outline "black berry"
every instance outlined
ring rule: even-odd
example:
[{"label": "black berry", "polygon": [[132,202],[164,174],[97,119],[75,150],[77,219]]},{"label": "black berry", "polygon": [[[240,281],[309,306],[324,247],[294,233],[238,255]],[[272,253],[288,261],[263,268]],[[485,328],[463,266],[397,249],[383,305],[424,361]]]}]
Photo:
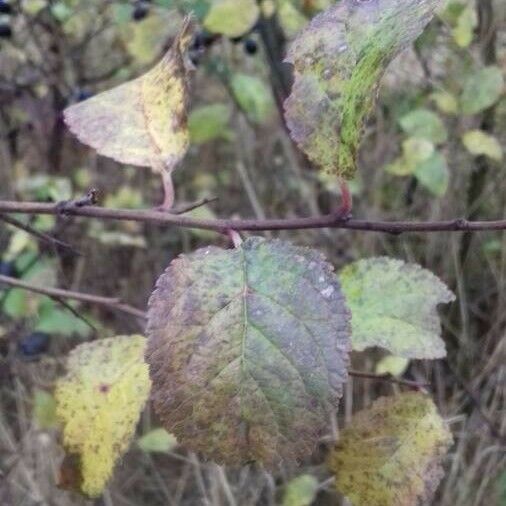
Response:
[{"label": "black berry", "polygon": [[251,55],[255,55],[258,51],[258,45],[256,41],[252,39],[247,39],[244,44],[244,48],[247,54]]},{"label": "black berry", "polygon": [[14,262],[10,262],[0,261],[0,275],[2,275],[12,277],[17,277],[18,274]]},{"label": "black berry", "polygon": [[41,332],[35,332],[25,337],[19,341],[18,345],[18,349],[19,353],[26,357],[35,357],[48,351],[50,342],[50,337],[48,334]]},{"label": "black berry", "polygon": [[149,13],[149,6],[147,5],[143,2],[140,2],[135,5],[132,15],[133,20],[138,21],[140,21],[147,17]]},{"label": "black berry", "polygon": [[79,102],[81,102],[86,100],[92,97],[93,95],[90,91],[82,89],[78,89],[76,92],[76,100]]},{"label": "black berry", "polygon": [[9,24],[5,23],[0,23],[0,37],[3,38],[10,38],[12,35],[12,29]]},{"label": "black berry", "polygon": [[4,0],[0,0],[0,14],[8,14],[8,15],[12,13],[12,5]]}]

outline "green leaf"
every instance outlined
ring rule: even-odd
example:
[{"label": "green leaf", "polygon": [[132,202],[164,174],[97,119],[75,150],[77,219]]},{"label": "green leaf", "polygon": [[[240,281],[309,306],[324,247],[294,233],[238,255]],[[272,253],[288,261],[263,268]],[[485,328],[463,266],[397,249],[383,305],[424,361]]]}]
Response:
[{"label": "green leaf", "polygon": [[403,130],[410,136],[426,140],[438,145],[446,142],[448,135],[446,127],[439,116],[430,110],[421,108],[412,111],[400,119],[400,124]]},{"label": "green leaf", "polygon": [[502,147],[497,138],[481,130],[473,130],[465,133],[462,138],[464,145],[471,154],[478,156],[483,155],[500,162],[504,156]]},{"label": "green leaf", "polygon": [[373,346],[379,346],[398,356],[416,359],[430,359],[441,358],[446,355],[445,345],[440,337],[441,327],[437,309],[438,304],[451,302],[456,298],[443,283],[430,272],[415,264],[407,264],[402,261],[384,257],[359,260],[344,268],[339,275],[343,291],[352,314],[352,344],[354,350],[360,351]]},{"label": "green leaf", "polygon": [[422,504],[432,504],[432,498],[444,474],[442,462],[452,442],[452,436],[430,397],[420,393],[406,393],[395,397],[378,399],[369,409],[360,412],[354,416],[348,428],[341,432],[339,440],[329,459],[329,466],[336,476],[336,489],[347,496],[354,506],[408,506]]},{"label": "green leaf", "polygon": [[303,475],[294,479],[287,484],[283,499],[282,506],[310,506],[316,498],[318,487],[318,481],[314,476],[308,475]]},{"label": "green leaf", "polygon": [[100,495],[112,473],[115,463],[127,449],[133,436],[140,413],[149,395],[150,383],[147,365],[144,361],[145,337],[136,335],[110,338],[80,345],[69,354],[67,365],[67,375],[58,381],[55,391],[57,406],[57,415],[63,426],[63,439],[66,450],[72,455],[77,455],[80,461],[81,491],[92,498]]},{"label": "green leaf", "polygon": [[354,0],[343,0],[317,16],[310,23],[296,38],[289,49],[287,59],[294,67],[294,83],[290,97],[285,101],[285,118],[292,136],[311,161],[323,170],[351,180],[356,170],[357,154],[365,122],[374,105],[380,80],[387,66],[396,56],[416,39],[433,16],[438,0],[384,0],[380,2],[358,2]]},{"label": "green leaf", "polygon": [[56,407],[56,401],[52,395],[45,391],[36,389],[33,395],[33,417],[40,429],[50,429],[57,426]]},{"label": "green leaf", "polygon": [[461,97],[461,106],[463,114],[468,115],[476,114],[487,109],[496,103],[504,92],[504,80],[501,69],[496,66],[489,66],[478,71],[471,75],[465,82]]},{"label": "green leaf", "polygon": [[176,259],[157,282],[157,288],[150,299],[148,315],[148,349],[146,355],[152,377],[154,406],[166,429],[175,435],[181,443],[215,461],[236,465],[255,460],[269,467],[282,460],[291,461],[310,455],[327,423],[328,417],[338,403],[347,374],[349,341],[349,316],[338,281],[331,267],[320,253],[277,240],[269,241],[254,237],[246,240],[241,247],[231,250],[208,247]]},{"label": "green leaf", "polygon": [[459,106],[458,99],[451,93],[447,91],[436,91],[429,96],[435,102],[437,106],[440,111],[446,114],[458,114],[459,110]]},{"label": "green leaf", "polygon": [[231,88],[235,98],[240,107],[244,111],[251,121],[258,123],[262,123],[269,119],[272,113],[274,106],[272,95],[270,90],[263,80],[255,76],[239,73],[233,75],[230,82]]},{"label": "green leaf", "polygon": [[177,441],[175,437],[162,428],[158,428],[150,431],[137,440],[137,444],[141,450],[147,453],[166,453],[177,447]]},{"label": "green leaf", "polygon": [[224,139],[229,140],[233,138],[233,133],[229,127],[229,122],[231,115],[230,108],[225,104],[214,104],[203,106],[195,110],[190,114],[188,124],[191,142],[195,144],[202,144],[217,139]]},{"label": "green leaf", "polygon": [[454,39],[458,46],[465,48],[469,47],[474,37],[474,30],[478,24],[478,18],[475,5],[468,5],[461,13],[458,18],[457,23],[452,32]]},{"label": "green leaf", "polygon": [[394,376],[402,376],[406,371],[409,365],[410,361],[409,359],[392,355],[389,355],[382,358],[376,365],[375,372],[381,375],[388,374]]},{"label": "green leaf", "polygon": [[427,160],[418,164],[415,170],[415,175],[419,182],[429,190],[435,197],[441,197],[445,195],[449,185],[450,175],[446,160],[443,154],[437,152]]},{"label": "green leaf", "polygon": [[221,34],[231,38],[240,37],[251,30],[257,21],[259,14],[259,9],[256,0],[214,0],[204,21],[204,27],[211,32]]},{"label": "green leaf", "polygon": [[51,299],[44,298],[39,305],[38,321],[34,329],[35,331],[44,332],[48,334],[60,334],[69,336],[76,335],[85,338],[89,336],[92,329],[82,320],[78,318],[67,309],[59,306]]}]

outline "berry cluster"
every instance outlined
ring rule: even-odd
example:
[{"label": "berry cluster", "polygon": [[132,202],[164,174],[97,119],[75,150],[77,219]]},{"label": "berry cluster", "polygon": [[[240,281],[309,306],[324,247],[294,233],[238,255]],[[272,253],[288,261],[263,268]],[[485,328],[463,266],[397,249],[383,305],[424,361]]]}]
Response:
[{"label": "berry cluster", "polygon": [[7,0],[0,0],[0,38],[10,38],[12,35],[12,28],[10,22],[10,17],[13,11],[11,3]]}]

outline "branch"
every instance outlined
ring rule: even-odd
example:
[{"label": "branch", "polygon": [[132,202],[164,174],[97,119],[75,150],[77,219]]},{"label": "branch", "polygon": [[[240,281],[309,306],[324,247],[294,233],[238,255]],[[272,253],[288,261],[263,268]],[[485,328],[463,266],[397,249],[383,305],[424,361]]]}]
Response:
[{"label": "branch", "polygon": [[[313,217],[288,219],[268,219],[264,220],[250,219],[243,220],[237,219],[196,219],[153,210],[134,210],[112,209],[90,206],[65,209],[65,215],[110,220],[133,221],[188,228],[212,230],[225,234],[228,230],[245,231],[293,230],[329,228],[355,230],[367,232],[379,232],[397,235],[410,232],[443,232],[498,231],[506,230],[506,220],[488,221],[470,221],[463,219],[458,219],[434,222],[410,221],[397,221],[345,220],[337,214],[331,214]],[[57,204],[29,202],[0,201],[0,213],[41,214],[56,215],[62,212]]]},{"label": "branch", "polygon": [[0,275],[0,285],[4,284],[36,293],[48,296],[54,299],[70,299],[93,304],[101,305],[113,309],[144,319],[146,318],[146,314],[141,310],[123,303],[117,298],[112,298],[72,291],[55,288],[49,288],[33,285],[17,279],[8,276]]},{"label": "branch", "polygon": [[390,374],[377,374],[358,371],[350,370],[348,372],[350,376],[359,378],[364,379],[371,379],[369,380],[388,382],[408,387],[413,388],[418,390],[424,388],[429,388],[431,385],[427,382],[423,382],[408,380],[401,379],[395,377]]}]

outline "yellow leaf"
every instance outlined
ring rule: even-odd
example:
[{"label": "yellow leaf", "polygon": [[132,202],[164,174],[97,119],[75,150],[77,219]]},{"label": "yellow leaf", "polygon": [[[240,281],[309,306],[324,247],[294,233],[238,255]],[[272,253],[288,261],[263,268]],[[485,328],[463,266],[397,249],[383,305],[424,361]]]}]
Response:
[{"label": "yellow leaf", "polygon": [[189,143],[189,136],[187,128],[188,73],[193,67],[187,56],[187,52],[192,38],[192,23],[187,19],[173,45],[159,64],[142,76],[66,109],[65,120],[70,129],[82,142],[91,146],[99,153],[126,164],[152,167],[156,172],[171,171],[186,153]]},{"label": "yellow leaf", "polygon": [[232,38],[241,36],[250,31],[256,23],[260,11],[258,6],[256,0],[214,0],[208,13],[204,21],[205,28],[214,33],[218,33]]},{"label": "yellow leaf", "polygon": [[115,463],[127,449],[132,438],[142,409],[148,397],[151,384],[149,378],[148,367],[144,360],[145,337],[138,335],[109,338],[80,345],[69,355],[67,366],[68,374],[57,382],[55,393],[57,408],[57,415],[63,426],[63,439],[64,445],[69,454],[78,456],[80,464],[81,484],[81,491],[92,498],[100,495],[112,473]]},{"label": "yellow leaf", "polygon": [[348,497],[354,506],[409,506],[417,504],[430,504],[433,495],[443,475],[442,462],[452,441],[452,436],[430,397],[420,393],[405,393],[398,396],[378,399],[370,408],[355,415],[349,427],[342,432],[340,439],[330,456],[329,465],[336,476],[336,486],[339,491]]},{"label": "yellow leaf", "polygon": [[408,358],[392,355],[387,355],[380,360],[376,365],[375,372],[381,375],[385,374],[389,374],[393,376],[400,376],[405,373],[409,365],[410,361]]},{"label": "yellow leaf", "polygon": [[470,153],[477,156],[486,156],[494,160],[499,161],[503,160],[503,149],[498,139],[482,130],[472,130],[467,132],[463,135],[462,140],[465,146]]}]

